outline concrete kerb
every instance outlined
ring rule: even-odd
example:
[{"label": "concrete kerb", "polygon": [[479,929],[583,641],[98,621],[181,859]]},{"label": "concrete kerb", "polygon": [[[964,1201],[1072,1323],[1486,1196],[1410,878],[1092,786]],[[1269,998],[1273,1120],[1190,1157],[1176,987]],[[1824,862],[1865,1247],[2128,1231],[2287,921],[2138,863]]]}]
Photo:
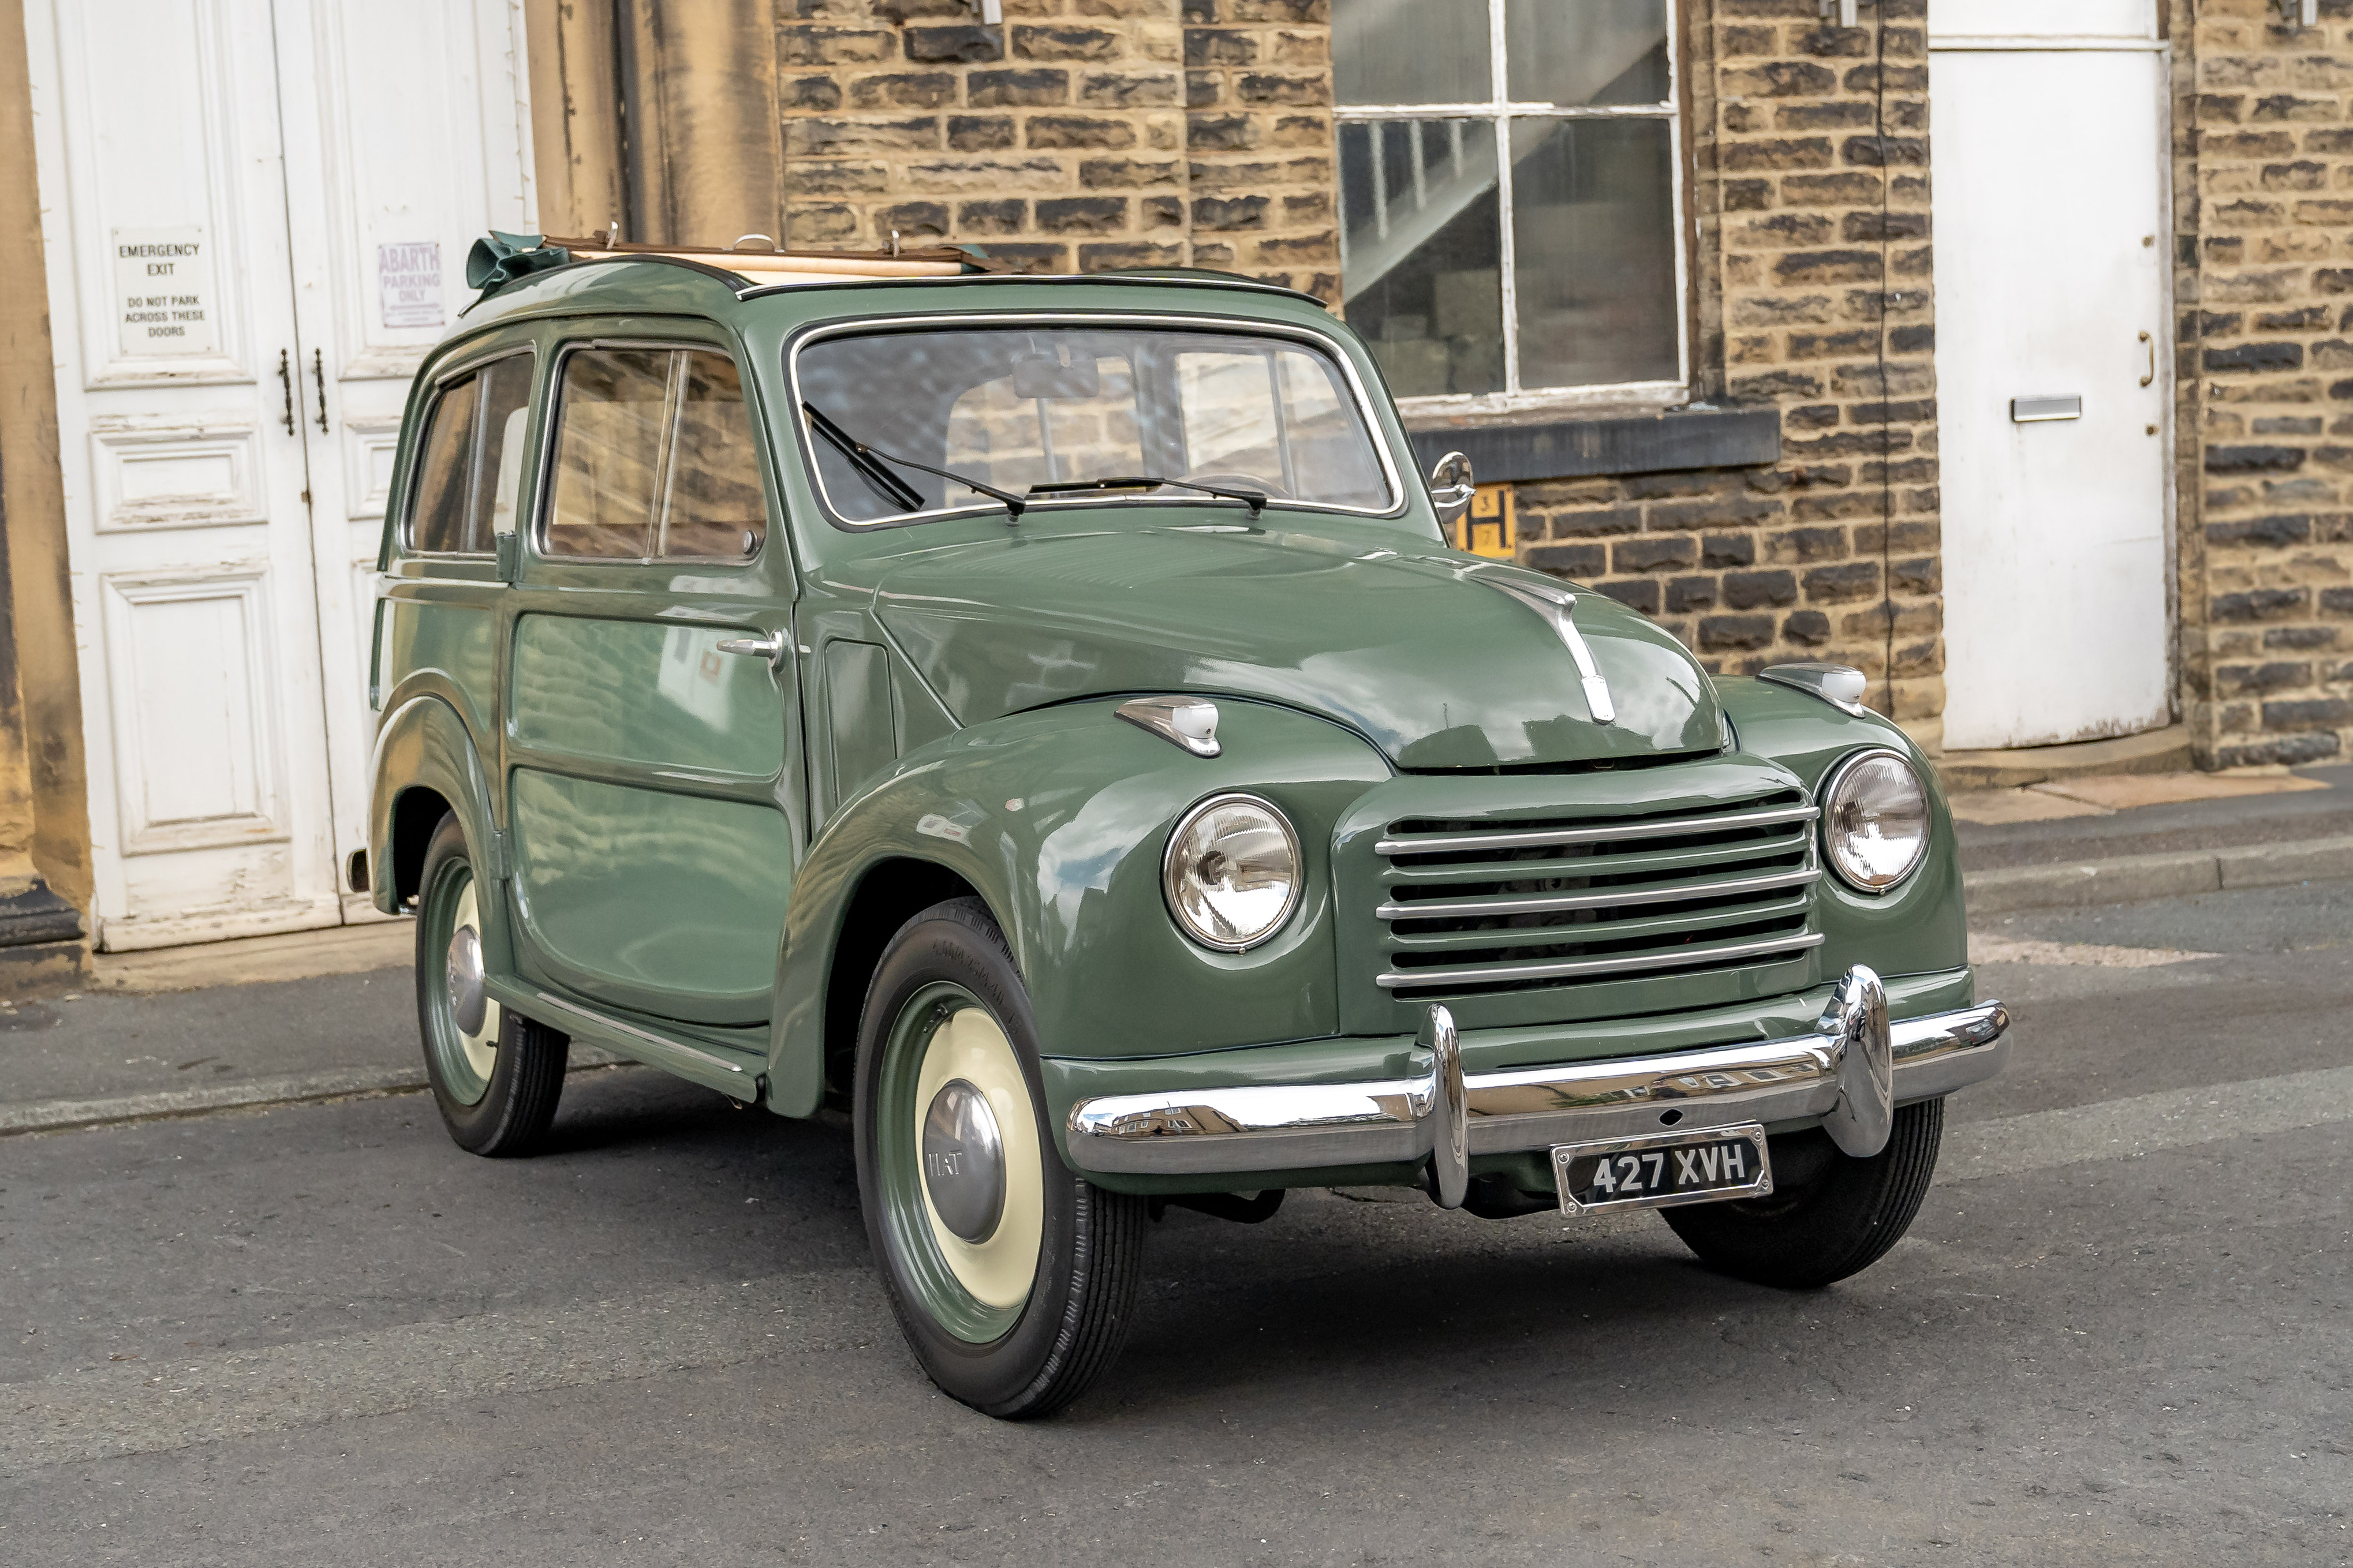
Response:
[{"label": "concrete kerb", "polygon": [[[422,1065],[360,1068],[281,1075],[194,1089],[0,1105],[0,1138],[208,1114],[220,1111],[421,1092],[429,1087]],[[596,1047],[574,1045],[567,1077],[630,1064],[626,1059]]]},{"label": "concrete kerb", "polygon": [[1965,874],[1967,905],[1972,917],[2039,909],[2081,907],[2223,890],[2353,878],[2353,836],[2318,839],[2122,857],[2055,865],[2011,868]]}]

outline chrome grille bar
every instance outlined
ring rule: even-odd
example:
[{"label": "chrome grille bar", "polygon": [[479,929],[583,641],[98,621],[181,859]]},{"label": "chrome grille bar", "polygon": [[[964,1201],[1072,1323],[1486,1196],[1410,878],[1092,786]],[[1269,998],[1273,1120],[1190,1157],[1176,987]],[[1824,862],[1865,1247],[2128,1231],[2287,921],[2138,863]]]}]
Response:
[{"label": "chrome grille bar", "polygon": [[1671,912],[1628,911],[1626,918],[1570,922],[1493,925],[1426,932],[1393,931],[1389,939],[1394,953],[1420,955],[1472,953],[1485,949],[1497,950],[1487,962],[1503,962],[1505,948],[1546,947],[1595,951],[1599,944],[1649,941],[1655,951],[1683,938],[1729,935],[1733,927],[1753,934],[1790,921],[1803,921],[1810,901],[1804,890],[1792,890],[1765,902]]},{"label": "chrome grille bar", "polygon": [[1377,908],[1376,917],[1386,920],[1465,918],[1570,911],[1598,908],[1668,902],[1696,899],[1727,897],[1810,885],[1821,877],[1819,869],[1810,869],[1767,876],[1615,889],[1588,893],[1385,902]]},{"label": "chrome grille bar", "polygon": [[1377,841],[1375,851],[1383,856],[1420,855],[1621,841],[1642,838],[1658,839],[1815,820],[1819,808],[1807,805],[1704,817],[1683,818],[1650,818],[1596,826],[1477,834],[1411,836]]},{"label": "chrome grille bar", "polygon": [[1537,980],[1588,978],[1610,974],[1637,973],[1793,953],[1820,945],[1826,940],[1820,932],[1803,932],[1782,937],[1710,947],[1684,946],[1659,952],[1591,959],[1553,961],[1529,964],[1482,965],[1474,967],[1415,969],[1379,973],[1376,984],[1390,991],[1472,984],[1483,985]]}]

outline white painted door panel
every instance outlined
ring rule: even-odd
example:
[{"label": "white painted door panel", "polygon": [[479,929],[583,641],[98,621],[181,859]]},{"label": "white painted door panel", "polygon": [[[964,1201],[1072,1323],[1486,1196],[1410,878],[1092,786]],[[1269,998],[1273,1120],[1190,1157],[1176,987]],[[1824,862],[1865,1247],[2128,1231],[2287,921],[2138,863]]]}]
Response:
[{"label": "white painted door panel", "polygon": [[72,584],[83,693],[100,943],[116,950],[336,921],[302,433],[288,426],[280,354],[290,376],[298,349],[290,285],[287,216],[269,0],[45,0],[26,6],[55,345]]},{"label": "white painted door panel", "polygon": [[[2161,52],[2081,49],[1932,51],[1931,79],[1947,668],[1945,742],[1951,748],[2023,746],[2126,734],[2169,721],[2166,429],[2169,397]],[[2082,417],[2021,424],[2011,417],[2015,397],[2081,395]]]},{"label": "white painted door panel", "polygon": [[[395,7],[368,0],[279,0],[281,78],[291,187],[321,193],[311,221],[293,223],[293,269],[300,331],[313,355],[309,410],[326,711],[339,852],[365,847],[372,718],[366,687],[377,553],[400,419],[417,366],[472,297],[462,282],[465,254],[488,227],[523,232],[534,227],[522,12],[511,0],[416,0]],[[346,895],[347,919],[376,919],[364,894]]]},{"label": "white painted door panel", "polygon": [[364,843],[371,720],[365,686],[376,549],[402,408],[416,365],[461,307],[464,252],[485,227],[531,227],[521,11],[514,0],[32,0],[26,7],[88,754],[100,944],[113,951],[372,919],[364,897],[339,893],[342,858]]}]

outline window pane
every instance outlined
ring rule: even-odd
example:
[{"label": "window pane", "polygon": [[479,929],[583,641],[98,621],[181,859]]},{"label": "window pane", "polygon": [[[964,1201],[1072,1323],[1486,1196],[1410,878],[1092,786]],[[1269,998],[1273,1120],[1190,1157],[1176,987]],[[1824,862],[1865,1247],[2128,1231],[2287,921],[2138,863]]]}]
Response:
[{"label": "window pane", "polygon": [[1335,100],[1340,105],[1401,105],[1482,102],[1492,100],[1488,0],[1333,0],[1331,40]]},{"label": "window pane", "polygon": [[1280,485],[1282,467],[1272,355],[1264,353],[1181,353],[1177,357],[1177,383],[1188,474],[1261,478]]},{"label": "window pane", "polygon": [[1396,395],[1498,392],[1504,385],[1499,226],[1493,130],[1486,121],[1430,120],[1341,125],[1343,286],[1348,321],[1366,337]]},{"label": "window pane", "polygon": [[[1153,468],[1144,457],[1130,358],[1114,345],[1076,339],[1058,345],[1047,334],[1007,334],[1002,341],[959,345],[988,354],[1001,374],[961,392],[949,410],[945,465],[1001,488],[1018,491],[1039,483],[1133,476]],[[971,499],[943,490],[939,505]],[[906,476],[928,495],[925,476]]]},{"label": "window pane", "polygon": [[1524,388],[1678,378],[1677,314],[1669,125],[1653,120],[1521,121],[1513,123],[1514,232],[1521,382]]},{"label": "window pane", "polygon": [[671,354],[666,350],[585,350],[567,356],[564,364],[554,479],[543,546],[549,554],[633,558],[646,554],[659,480]]},{"label": "window pane", "polygon": [[468,490],[465,481],[472,440],[478,393],[477,377],[470,375],[442,390],[431,409],[419,453],[409,534],[411,548],[419,552],[449,552],[466,549]]},{"label": "window pane", "polygon": [[465,549],[482,552],[493,551],[495,534],[514,531],[523,455],[523,428],[527,418],[533,362],[530,355],[518,355],[495,362],[481,372],[483,415],[481,452],[475,468],[473,509]]},{"label": "window pane", "polygon": [[[1327,354],[1291,340],[1247,332],[1175,330],[1111,320],[1096,326],[976,327],[830,337],[807,345],[794,362],[798,393],[852,440],[1017,492],[1053,482],[1224,475],[1266,491],[1272,501],[1386,510],[1394,501],[1374,443],[1344,372]],[[828,507],[842,520],[860,523],[976,502],[963,485],[914,469],[897,470],[920,507],[858,468],[812,421],[811,448]],[[1129,501],[1229,508],[1234,503],[1177,489],[1125,486],[1109,493],[1039,499],[1042,505]]]},{"label": "window pane", "polygon": [[670,472],[669,503],[656,555],[742,559],[756,552],[766,530],[763,489],[752,431],[737,367],[729,356],[712,353],[687,353]]},{"label": "window pane", "polygon": [[1506,0],[1507,72],[1511,100],[1568,106],[1656,103],[1668,100],[1668,32],[1665,0]]}]

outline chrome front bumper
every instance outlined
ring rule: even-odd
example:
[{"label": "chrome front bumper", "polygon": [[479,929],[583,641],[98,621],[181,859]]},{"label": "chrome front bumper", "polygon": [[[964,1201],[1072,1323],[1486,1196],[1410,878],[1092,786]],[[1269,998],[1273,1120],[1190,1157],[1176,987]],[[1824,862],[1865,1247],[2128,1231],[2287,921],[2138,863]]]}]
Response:
[{"label": "chrome front bumper", "polygon": [[1894,1106],[1941,1096],[2000,1071],[2008,1052],[2009,1016],[2000,1003],[1889,1024],[1883,984],[1867,968],[1849,971],[1815,1033],[1786,1040],[1488,1073],[1464,1074],[1451,1015],[1433,1005],[1418,1043],[1430,1058],[1422,1077],[1335,1085],[1255,1086],[1092,1098],[1077,1103],[1067,1121],[1067,1144],[1072,1163],[1086,1171],[1177,1176],[1430,1161],[1440,1202],[1460,1202],[1471,1156],[1545,1149],[1558,1143],[1740,1124],[1818,1120],[1847,1153],[1868,1156],[1884,1146]]}]

